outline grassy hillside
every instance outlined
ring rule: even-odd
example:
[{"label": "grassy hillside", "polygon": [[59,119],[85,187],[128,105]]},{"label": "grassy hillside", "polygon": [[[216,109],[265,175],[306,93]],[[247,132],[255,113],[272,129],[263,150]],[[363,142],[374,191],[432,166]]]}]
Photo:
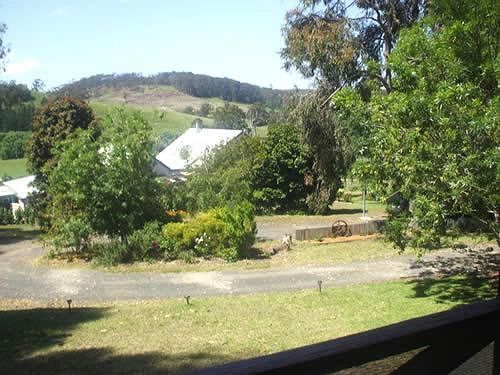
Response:
[{"label": "grassy hillside", "polygon": [[[100,89],[92,95],[92,101],[114,104],[124,104],[142,107],[148,106],[162,110],[168,110],[181,112],[188,106],[198,109],[204,103],[208,103],[215,107],[224,105],[224,100],[217,98],[205,98],[190,96],[179,91],[172,86],[161,85],[157,86],[145,86],[114,88],[109,87]],[[250,105],[241,103],[231,102],[246,111]]]},{"label": "grassy hillside", "polygon": [[10,160],[0,160],[0,176],[7,175],[11,177],[23,177],[28,175],[26,167],[26,159],[12,159]]},{"label": "grassy hillside", "polygon": [[[150,105],[127,104],[126,107],[141,110],[146,120],[148,120],[152,126],[155,135],[159,135],[164,133],[179,134],[191,126],[194,119],[199,117],[177,112],[169,109],[163,110]],[[114,107],[119,107],[120,104],[108,102],[102,102],[94,99],[90,101],[91,106],[98,116],[102,116],[109,112]],[[213,119],[202,118],[203,122],[206,127],[211,127],[213,124]]]}]

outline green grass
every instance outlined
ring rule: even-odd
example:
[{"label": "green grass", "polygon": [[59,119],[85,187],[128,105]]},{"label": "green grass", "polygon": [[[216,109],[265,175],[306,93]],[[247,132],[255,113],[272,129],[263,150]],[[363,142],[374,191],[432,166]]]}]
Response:
[{"label": "green grass", "polygon": [[271,256],[266,253],[278,241],[270,241],[258,243],[248,259],[244,259],[236,262],[228,262],[218,259],[205,260],[201,259],[195,263],[187,263],[182,261],[160,262],[139,262],[128,264],[122,264],[111,267],[100,267],[81,259],[72,258],[69,263],[65,256],[61,259],[50,259],[46,257],[41,258],[37,261],[37,265],[70,268],[97,268],[112,272],[198,272],[238,270],[250,270],[293,267],[298,266],[343,264],[366,260],[389,258],[397,255],[396,250],[381,240],[372,240],[338,243],[321,243],[299,242],[294,243],[291,251]]},{"label": "green grass", "polygon": [[[156,86],[151,86],[143,85],[135,88],[126,90],[114,88],[107,88],[100,91],[93,99],[100,102],[116,104],[125,102],[124,93],[126,93],[126,99],[128,104],[142,107],[147,106],[154,108],[166,108],[172,111],[181,112],[188,106],[198,109],[204,103],[208,103],[215,107],[223,106],[225,101],[219,98],[212,97],[210,98],[204,98],[191,96],[178,91],[175,87],[166,85]],[[250,105],[236,102],[229,103],[239,106],[242,110],[246,111]]]},{"label": "green grass", "polygon": [[261,137],[263,138],[267,137],[268,133],[268,127],[267,125],[265,126],[256,127],[256,135]]},{"label": "green grass", "polygon": [[187,305],[182,298],[156,301],[118,302],[86,305],[75,298],[72,311],[68,313],[63,300],[53,304],[6,300],[0,301],[0,373],[129,373],[178,372],[276,352],[343,336],[379,327],[400,321],[450,309],[457,305],[495,296],[495,287],[485,280],[455,277],[438,280],[398,281],[323,290],[321,294],[314,290],[310,291],[202,298],[193,297],[191,305]]},{"label": "green grass", "polygon": [[14,178],[23,177],[29,175],[27,170],[26,163],[26,159],[11,159],[7,160],[0,160],[0,176],[7,175]]},{"label": "green grass", "polygon": [[[286,224],[302,226],[315,225],[323,224],[328,226],[336,220],[341,219],[345,220],[348,222],[361,222],[362,212],[362,200],[360,194],[355,192],[352,198],[352,202],[334,202],[331,206],[333,212],[329,215],[264,215],[256,218],[256,222],[267,223]],[[367,200],[366,205],[366,215],[372,218],[383,218],[386,216],[385,205],[379,202]]]},{"label": "green grass", "polygon": [[[195,263],[187,263],[183,261],[160,262],[141,262],[122,264],[111,267],[101,267],[89,262],[85,255],[79,258],[70,252],[68,256],[62,256],[58,258],[51,258],[44,256],[37,260],[36,264],[40,266],[49,266],[59,268],[95,268],[112,272],[196,272],[249,270],[286,268],[291,267],[333,265],[347,264],[355,262],[389,258],[398,256],[398,252],[389,244],[381,239],[372,238],[364,240],[347,242],[302,242],[298,241],[294,242],[290,251],[270,256],[269,249],[279,241],[257,242],[247,258],[234,262],[229,262],[219,259],[204,260],[200,259]],[[473,247],[494,245],[485,236],[463,236],[455,239],[448,239],[443,248],[449,248],[454,244],[465,244]],[[413,250],[407,249],[405,255],[417,255]]]},{"label": "green grass", "polygon": [[[127,105],[126,108],[131,108],[142,111],[144,118],[151,124],[155,136],[168,132],[169,133],[179,135],[191,126],[194,119],[198,118],[198,116],[194,116],[182,113],[171,111],[163,111],[163,117],[159,117],[162,112],[148,106],[137,106]],[[120,107],[120,105],[101,102],[91,101],[90,103],[92,108],[99,116],[103,116],[115,107]],[[203,118],[204,125],[207,127],[213,126],[213,120],[211,119]]]}]

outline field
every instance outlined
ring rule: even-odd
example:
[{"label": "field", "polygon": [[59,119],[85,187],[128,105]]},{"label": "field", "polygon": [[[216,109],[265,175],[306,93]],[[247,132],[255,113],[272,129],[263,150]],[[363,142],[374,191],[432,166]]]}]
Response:
[{"label": "field", "polygon": [[[154,135],[157,136],[166,133],[177,135],[183,134],[181,133],[190,127],[191,127],[193,120],[200,117],[168,110],[162,111],[150,106],[138,106],[128,104],[125,108],[133,108],[142,112],[146,120],[150,123],[153,128]],[[90,103],[92,108],[98,116],[103,116],[115,107],[120,107],[120,105],[95,101],[91,100]],[[202,118],[205,127],[211,127],[213,124],[213,119]]]},{"label": "field", "polygon": [[7,175],[14,178],[27,176],[28,174],[26,167],[26,159],[11,159],[9,160],[0,160],[0,176]]},{"label": "field", "polygon": [[[109,88],[103,89],[93,97],[95,101],[114,104],[125,104],[142,107],[147,106],[170,111],[182,112],[188,106],[198,109],[204,103],[208,103],[215,107],[224,105],[224,101],[219,98],[201,98],[188,95],[179,91],[172,86],[162,85],[160,86],[140,86],[132,88],[127,88],[117,89]],[[248,109],[249,105],[235,102],[230,103],[237,105],[244,110]]]},{"label": "field", "polygon": [[70,313],[64,301],[50,302],[0,300],[0,335],[1,373],[136,373],[178,372],[271,353],[347,335],[451,308],[457,305],[495,296],[495,286],[483,279],[453,277],[439,280],[397,281],[316,291],[310,291],[202,298],[194,298],[188,306],[183,299],[87,304],[75,300]]}]

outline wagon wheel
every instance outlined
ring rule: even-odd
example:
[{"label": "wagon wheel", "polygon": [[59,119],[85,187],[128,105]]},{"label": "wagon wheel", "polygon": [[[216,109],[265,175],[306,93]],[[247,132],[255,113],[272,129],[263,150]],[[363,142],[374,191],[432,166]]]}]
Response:
[{"label": "wagon wheel", "polygon": [[332,233],[334,237],[342,237],[349,236],[351,235],[351,231],[347,222],[343,220],[337,220],[333,222],[332,227]]}]

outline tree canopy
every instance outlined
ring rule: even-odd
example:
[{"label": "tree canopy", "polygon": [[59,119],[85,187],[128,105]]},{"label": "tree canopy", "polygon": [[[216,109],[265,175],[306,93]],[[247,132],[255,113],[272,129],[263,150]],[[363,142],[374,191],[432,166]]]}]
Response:
[{"label": "tree canopy", "polygon": [[136,73],[112,74],[100,74],[88,77],[63,85],[54,91],[55,96],[69,95],[81,98],[88,98],[99,92],[100,89],[108,87],[117,88],[127,87],[131,88],[143,85],[165,85],[172,86],[183,93],[197,97],[217,97],[223,100],[244,103],[264,102],[268,106],[275,108],[281,106],[282,98],[287,92],[286,90],[275,90],[237,81],[227,78],[221,78],[187,72],[164,72],[146,76]]},{"label": "tree canopy", "polygon": [[97,233],[125,239],[133,230],[142,228],[146,222],[161,218],[164,214],[160,202],[160,185],[155,179],[152,168],[153,146],[151,127],[138,112],[129,112],[119,109],[104,117],[103,125],[108,131],[96,141],[91,130],[79,130],[62,144],[57,155],[58,163],[49,177],[48,192],[52,198],[51,207],[55,232],[63,224],[72,218],[77,218],[86,223]]},{"label": "tree canopy", "polygon": [[245,120],[246,117],[244,112],[236,105],[225,102],[223,107],[217,107],[213,113],[214,125],[219,128],[228,129],[234,129],[248,131],[248,126]]},{"label": "tree canopy", "polygon": [[47,193],[48,178],[52,171],[57,166],[58,160],[56,150],[60,142],[65,141],[76,129],[89,129],[95,139],[100,133],[100,129],[96,121],[91,108],[84,102],[80,100],[65,96],[57,100],[49,102],[39,108],[36,113],[34,118],[32,135],[27,146],[27,152],[28,166],[30,171],[35,174],[35,179],[34,184],[38,191],[33,202],[35,206],[34,209],[42,226],[48,225],[49,214],[47,211],[50,199]]},{"label": "tree canopy", "polygon": [[450,220],[465,216],[477,221],[498,237],[498,226],[493,219],[498,212],[500,176],[498,169],[499,152],[498,83],[493,67],[498,69],[497,44],[500,37],[498,28],[492,27],[498,18],[498,10],[493,1],[487,0],[472,4],[452,5],[446,1],[434,1],[431,16],[424,23],[402,32],[396,48],[387,62],[394,73],[393,92],[389,95],[375,95],[370,102],[371,118],[374,128],[369,175],[375,188],[386,196],[396,192],[411,201],[411,212],[391,218],[399,223],[390,234],[401,250],[408,246],[423,248],[435,245],[450,226]]},{"label": "tree canopy", "polygon": [[301,0],[299,6],[288,12],[283,32],[285,39],[285,47],[281,52],[286,68],[294,67],[307,77],[314,77],[333,88],[362,83],[363,79],[370,76],[375,78],[390,92],[391,86],[391,68],[381,66],[393,49],[400,32],[404,28],[412,25],[421,17],[425,9],[425,0],[360,0],[349,2],[338,0]]}]

